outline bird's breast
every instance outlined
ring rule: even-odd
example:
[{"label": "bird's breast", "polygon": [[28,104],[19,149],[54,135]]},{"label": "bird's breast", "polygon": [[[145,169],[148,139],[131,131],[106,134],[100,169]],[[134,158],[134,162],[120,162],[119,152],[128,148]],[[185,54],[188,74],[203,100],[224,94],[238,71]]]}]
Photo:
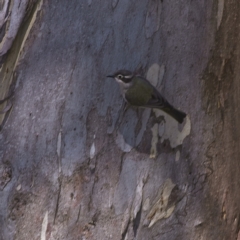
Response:
[{"label": "bird's breast", "polygon": [[125,98],[128,103],[135,106],[143,106],[148,102],[151,97],[151,92],[147,89],[146,89],[140,85],[134,86],[134,85],[130,87],[125,91]]}]

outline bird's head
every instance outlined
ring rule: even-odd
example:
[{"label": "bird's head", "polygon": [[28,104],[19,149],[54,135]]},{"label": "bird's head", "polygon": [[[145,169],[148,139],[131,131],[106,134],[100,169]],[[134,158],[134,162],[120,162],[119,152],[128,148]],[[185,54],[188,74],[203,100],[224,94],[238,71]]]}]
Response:
[{"label": "bird's head", "polygon": [[117,82],[122,83],[127,83],[131,82],[132,79],[134,75],[131,71],[127,70],[120,70],[115,73],[111,75],[106,76],[109,77],[114,78]]}]

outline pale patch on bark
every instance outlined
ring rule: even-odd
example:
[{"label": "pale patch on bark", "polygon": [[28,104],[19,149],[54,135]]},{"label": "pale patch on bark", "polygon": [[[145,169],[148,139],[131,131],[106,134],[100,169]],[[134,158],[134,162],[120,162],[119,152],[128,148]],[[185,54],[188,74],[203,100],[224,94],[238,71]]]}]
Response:
[{"label": "pale patch on bark", "polygon": [[142,202],[143,196],[143,190],[144,186],[147,176],[147,170],[146,172],[142,172],[137,184],[137,186],[134,199],[133,201],[132,210],[132,215],[131,217],[132,219],[136,218],[137,214],[141,209]]},{"label": "pale patch on bark", "polygon": [[0,12],[0,27],[1,29],[3,25],[7,20],[9,16],[9,13],[7,16],[7,10],[9,2],[9,0],[5,0],[4,3],[2,10]]},{"label": "pale patch on bark", "polygon": [[161,124],[158,131],[161,138],[161,142],[168,139],[170,142],[171,147],[174,148],[182,144],[184,139],[190,134],[191,128],[191,122],[189,116],[186,117],[186,122],[181,132],[178,128],[178,122],[172,118],[172,117],[158,109],[154,109],[153,111],[154,111],[157,117],[163,115],[166,121],[164,122],[166,123]]},{"label": "pale patch on bark", "polygon": [[[38,5],[34,9],[32,16],[25,24],[27,25],[27,29],[22,32],[17,37],[17,33],[20,27],[22,21],[27,10],[28,4],[33,4],[33,2],[29,3],[29,0],[25,0],[20,2],[15,0],[9,7],[9,18],[7,23],[6,32],[0,44],[0,56],[4,55],[12,46],[13,41],[16,36],[16,46],[13,51],[11,51],[7,58],[6,62],[2,66],[0,72],[0,77],[2,80],[1,91],[0,95],[4,98],[7,93],[15,75],[15,70],[20,60],[20,56],[23,49],[25,45],[27,39],[36,19],[38,13],[42,6],[43,1],[41,0],[38,1]],[[8,112],[4,108],[10,106],[10,105],[3,104],[3,110],[2,113]],[[4,113],[0,118],[0,123],[2,123],[5,117]]]},{"label": "pale patch on bark", "polygon": [[220,25],[222,20],[224,7],[224,0],[218,0],[218,5],[217,20],[217,27],[218,29]]},{"label": "pale patch on bark", "polygon": [[41,235],[41,240],[46,240],[46,235],[48,223],[48,211],[46,211],[42,224]]},{"label": "pale patch on bark", "polygon": [[96,149],[95,147],[95,143],[93,142],[90,149],[90,159],[93,159],[95,155]]},{"label": "pale patch on bark", "polygon": [[144,222],[146,223],[143,225],[148,225],[148,227],[152,227],[156,222],[163,218],[168,218],[173,212],[175,208],[175,205],[168,207],[169,198],[173,189],[176,185],[173,183],[171,179],[167,179],[163,185],[161,186],[159,190],[159,194],[155,202],[155,203],[151,209]]},{"label": "pale patch on bark", "polygon": [[28,0],[23,0],[21,1],[14,1],[12,6],[10,6],[11,10],[10,8],[11,15],[8,21],[7,26],[8,24],[7,31],[0,45],[0,56],[4,55],[11,47],[14,40],[17,34],[18,30],[25,15],[26,10],[28,2]]},{"label": "pale patch on bark", "polygon": [[151,128],[152,132],[152,136],[151,147],[150,154],[150,158],[156,158],[157,154],[157,150],[158,136],[158,125],[157,123]]},{"label": "pale patch on bark", "polygon": [[161,65],[161,67],[156,63],[155,63],[151,65],[147,72],[147,73],[146,77],[149,82],[151,82],[152,85],[156,87],[161,85],[165,72],[165,65]]},{"label": "pale patch on bark", "polygon": [[178,162],[180,158],[180,152],[179,150],[176,152],[175,161]]}]

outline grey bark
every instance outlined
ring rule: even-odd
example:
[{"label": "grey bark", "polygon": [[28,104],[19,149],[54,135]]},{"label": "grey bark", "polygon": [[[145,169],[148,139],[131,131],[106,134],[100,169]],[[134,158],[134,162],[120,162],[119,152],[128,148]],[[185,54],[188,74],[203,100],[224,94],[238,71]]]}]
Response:
[{"label": "grey bark", "polygon": [[[28,18],[21,26],[11,49],[7,54],[0,73],[2,81],[1,97],[7,96],[11,84],[14,89],[11,111],[1,117],[2,129],[0,136],[0,239],[65,239],[69,240],[82,239],[139,239],[159,239],[164,240],[185,239],[240,239],[239,228],[240,197],[239,190],[239,116],[239,77],[240,53],[239,20],[240,8],[238,2],[229,0],[209,1],[152,1],[115,1],[103,3],[99,1],[54,0],[35,3]],[[180,126],[171,118],[159,111],[130,108],[123,112],[121,95],[117,84],[104,76],[122,68],[137,71],[149,79],[173,105],[188,113],[186,121]]]},{"label": "grey bark", "polygon": [[10,0],[5,0],[4,2],[3,0],[3,5],[1,10],[0,13],[0,26],[1,30],[3,30],[3,26],[6,25],[4,30],[4,35],[2,39],[1,38],[0,49],[0,56],[4,55],[11,47],[14,40],[19,30],[21,24],[23,20],[26,15],[28,5],[29,6],[30,6],[32,1],[26,0],[22,0],[20,1],[16,0],[8,1]]}]

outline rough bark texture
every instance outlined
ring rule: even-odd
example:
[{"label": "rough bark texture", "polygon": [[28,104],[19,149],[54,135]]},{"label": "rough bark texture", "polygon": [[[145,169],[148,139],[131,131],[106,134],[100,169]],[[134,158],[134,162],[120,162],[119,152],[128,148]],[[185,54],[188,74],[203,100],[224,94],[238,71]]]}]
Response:
[{"label": "rough bark texture", "polygon": [[[0,134],[0,239],[42,239],[61,239],[74,240],[79,239],[114,240],[139,239],[183,240],[214,239],[240,239],[239,229],[240,223],[239,139],[240,131],[238,124],[240,120],[239,102],[240,30],[240,3],[231,0],[173,1],[115,1],[103,3],[99,1],[53,0],[35,3],[28,17],[22,24],[11,49],[7,54],[0,73],[2,82],[1,97],[7,95],[11,83],[14,89],[13,107],[9,113],[1,115],[2,130]],[[188,113],[187,119],[181,126],[160,111],[130,108],[124,113],[118,84],[104,76],[122,68],[136,70],[147,77],[173,105]]]}]

